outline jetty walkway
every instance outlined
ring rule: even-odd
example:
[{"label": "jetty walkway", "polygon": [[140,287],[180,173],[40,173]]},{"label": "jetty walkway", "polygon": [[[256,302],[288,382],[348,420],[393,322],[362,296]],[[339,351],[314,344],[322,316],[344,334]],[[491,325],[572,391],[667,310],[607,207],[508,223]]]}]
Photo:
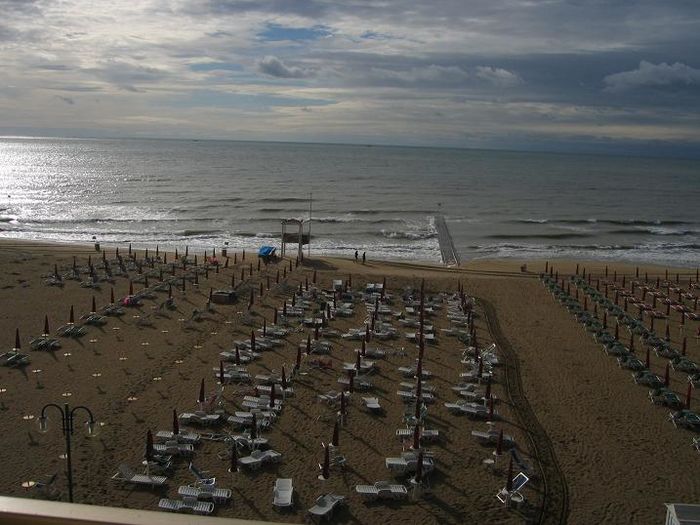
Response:
[{"label": "jetty walkway", "polygon": [[438,240],[443,264],[450,266],[458,266],[460,263],[459,256],[455,248],[454,243],[444,218],[443,214],[438,214],[435,219],[435,223],[438,235]]}]

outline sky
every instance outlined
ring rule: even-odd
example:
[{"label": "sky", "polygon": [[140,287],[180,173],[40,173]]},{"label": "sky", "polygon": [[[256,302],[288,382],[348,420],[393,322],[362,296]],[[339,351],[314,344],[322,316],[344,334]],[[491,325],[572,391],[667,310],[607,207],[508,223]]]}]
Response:
[{"label": "sky", "polygon": [[700,0],[438,0],[419,2],[392,0],[110,0],[0,0],[0,135],[99,137],[147,137],[357,143],[634,154],[639,152],[700,157]]}]

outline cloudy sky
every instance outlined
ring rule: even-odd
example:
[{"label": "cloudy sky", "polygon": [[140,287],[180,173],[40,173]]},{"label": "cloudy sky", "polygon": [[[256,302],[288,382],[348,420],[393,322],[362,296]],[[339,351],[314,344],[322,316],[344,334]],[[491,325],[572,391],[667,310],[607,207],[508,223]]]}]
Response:
[{"label": "cloudy sky", "polygon": [[687,153],[700,155],[700,0],[439,0],[416,2],[393,0],[111,0],[0,0],[0,135],[176,137],[420,145],[581,151]]}]

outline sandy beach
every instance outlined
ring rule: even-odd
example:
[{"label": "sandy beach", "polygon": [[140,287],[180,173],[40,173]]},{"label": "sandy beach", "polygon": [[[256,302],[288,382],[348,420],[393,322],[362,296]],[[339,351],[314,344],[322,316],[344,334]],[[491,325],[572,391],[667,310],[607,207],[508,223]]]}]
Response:
[{"label": "sandy beach", "polygon": [[[23,352],[31,355],[31,364],[21,369],[0,368],[0,397],[5,445],[0,457],[6,466],[0,489],[5,496],[36,497],[36,492],[21,485],[58,472],[57,487],[66,501],[64,446],[57,411],[49,412],[50,431],[40,435],[36,421],[44,403],[86,405],[101,423],[99,437],[87,440],[79,423],[73,437],[73,465],[76,502],[156,511],[161,497],[177,498],[178,487],[195,482],[186,458],[175,459],[165,489],[138,488],[110,480],[123,463],[141,472],[147,431],[171,430],[173,408],[179,413],[195,411],[202,378],[208,399],[216,394],[220,352],[233,349],[234,341],[250,339],[251,331],[273,323],[274,312],[301,287],[327,291],[335,279],[352,280],[352,291],[364,291],[366,284],[385,281],[392,311],[402,310],[402,291],[424,285],[427,297],[441,297],[443,307],[427,319],[438,335],[438,344],[425,347],[425,368],[432,372],[435,402],[428,405],[426,428],[438,430],[441,439],[426,446],[435,457],[435,471],[428,476],[429,492],[416,501],[363,502],[353,487],[382,480],[407,483],[409,476],[395,478],[385,466],[385,458],[401,456],[402,444],[395,432],[404,428],[404,405],[396,392],[404,379],[398,368],[416,364],[417,346],[402,335],[408,330],[395,322],[398,338],[368,343],[387,350],[372,376],[373,390],[351,394],[346,424],[340,428],[339,452],[348,460],[344,468],[332,468],[329,480],[318,479],[324,444],[331,440],[337,409],[317,399],[320,394],[339,389],[343,363],[353,363],[361,341],[331,338],[331,355],[304,356],[280,415],[264,435],[283,460],[254,472],[229,473],[225,443],[207,440],[196,446],[192,463],[216,477],[218,486],[233,489],[232,504],[216,505],[215,516],[299,523],[319,495],[331,492],[346,496],[348,504],[334,516],[338,523],[518,523],[532,521],[583,523],[649,523],[662,521],[666,502],[696,502],[700,496],[699,455],[691,445],[693,432],[675,427],[668,419],[669,409],[651,404],[647,388],[633,383],[630,371],[620,367],[543,285],[544,261],[479,261],[451,269],[416,264],[368,261],[365,265],[342,259],[313,257],[291,271],[287,260],[258,267],[258,256],[229,253],[229,266],[203,268],[204,253],[198,253],[198,286],[187,279],[185,292],[173,287],[174,310],[161,307],[169,295],[166,287],[101,326],[90,326],[82,338],[59,338],[62,347],[54,352],[31,351],[28,342],[42,333],[46,315],[52,332],[67,322],[72,305],[77,323],[90,311],[94,296],[98,311],[110,302],[112,288],[116,299],[144,289],[146,274],[152,286],[171,276],[171,264],[128,268],[128,274],[90,288],[64,278],[62,287],[47,284],[56,267],[63,276],[71,274],[74,258],[82,281],[88,281],[88,259],[101,271],[102,254],[89,246],[0,242],[0,293],[4,352],[14,347],[15,330],[19,328]],[[523,492],[528,504],[509,510],[494,497],[506,482],[507,454],[491,469],[483,460],[493,458],[494,444],[481,445],[470,432],[487,430],[486,422],[452,414],[443,404],[459,398],[450,387],[458,383],[464,343],[440,333],[450,326],[444,301],[461,286],[476,302],[476,332],[480,349],[496,342],[500,365],[494,369],[495,427],[511,437],[535,474]],[[248,366],[251,375],[292,371],[298,348],[314,330],[295,326],[282,345],[265,352]],[[687,336],[687,357],[699,363],[698,321],[684,321],[672,309],[668,320],[671,344],[679,349]],[[272,508],[272,488],[276,478],[293,478],[295,507],[280,513]],[[585,271],[595,279],[605,279],[605,263],[553,261],[560,278]],[[224,386],[220,408],[232,414],[241,408],[244,396],[253,394],[253,384]],[[351,317],[336,317],[328,326],[341,333],[363,326],[368,311],[360,300]],[[695,269],[668,269],[668,280],[697,296]],[[206,307],[210,290],[228,289],[234,279],[239,302]],[[635,278],[638,267],[608,262],[608,281]],[[688,374],[670,369],[670,388],[685,400]],[[641,267],[639,280],[665,281],[667,268]],[[378,397],[384,411],[377,415],[363,408],[362,395]],[[651,352],[650,370],[664,378],[667,361]],[[193,276],[193,252],[186,270],[178,263],[174,277]],[[181,426],[197,432],[234,432],[230,424],[215,429]],[[314,359],[330,360],[331,369],[312,367]],[[691,409],[700,407],[700,393],[691,391]],[[105,253],[115,270],[115,248],[110,246]],[[655,331],[662,336],[666,320],[658,319]],[[639,341],[636,353],[643,362],[645,350]],[[146,254],[141,249],[133,253],[140,262]],[[120,254],[127,258],[128,246],[119,246]],[[692,299],[682,302],[693,310]]]}]

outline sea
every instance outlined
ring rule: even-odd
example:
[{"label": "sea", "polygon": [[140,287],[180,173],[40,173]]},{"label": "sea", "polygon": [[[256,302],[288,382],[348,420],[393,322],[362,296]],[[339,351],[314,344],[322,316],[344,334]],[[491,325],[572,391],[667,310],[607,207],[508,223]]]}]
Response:
[{"label": "sea", "polygon": [[279,246],[282,219],[312,219],[303,227],[311,229],[310,254],[352,257],[356,249],[371,259],[441,262],[435,217],[443,215],[460,259],[512,258],[617,260],[694,267],[700,264],[700,160],[433,148],[193,140],[0,138],[0,238],[92,243],[93,237],[106,247],[131,243],[136,248],[222,248],[255,250],[264,245]]}]

